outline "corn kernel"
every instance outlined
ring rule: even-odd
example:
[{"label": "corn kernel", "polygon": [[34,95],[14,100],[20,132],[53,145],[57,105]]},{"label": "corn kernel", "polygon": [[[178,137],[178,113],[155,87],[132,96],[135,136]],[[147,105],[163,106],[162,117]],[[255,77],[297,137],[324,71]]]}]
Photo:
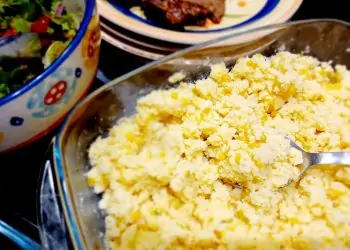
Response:
[{"label": "corn kernel", "polygon": [[92,177],[89,177],[88,175],[87,179],[88,185],[93,186],[96,184],[96,179]]},{"label": "corn kernel", "polygon": [[139,210],[136,210],[132,212],[131,215],[131,219],[134,224],[139,218],[140,218],[141,214]]},{"label": "corn kernel", "polygon": [[339,81],[338,83],[328,84],[326,84],[326,89],[329,90],[340,90],[342,87],[342,85]]},{"label": "corn kernel", "polygon": [[235,162],[238,164],[240,164],[241,160],[242,157],[240,153],[236,153],[235,156]]},{"label": "corn kernel", "polygon": [[221,160],[225,160],[226,159],[226,155],[223,153],[219,153],[218,155],[218,159]]},{"label": "corn kernel", "polygon": [[261,118],[262,123],[264,124],[268,119],[268,115],[264,113]]},{"label": "corn kernel", "polygon": [[159,225],[152,223],[151,223],[147,225],[148,229],[152,231],[157,231],[159,229]]},{"label": "corn kernel", "polygon": [[281,93],[281,97],[285,100],[287,100],[291,97],[295,95],[297,90],[295,86],[296,85],[291,85],[288,89],[287,91]]},{"label": "corn kernel", "polygon": [[173,99],[177,99],[178,97],[178,93],[176,92],[171,92],[171,96]]},{"label": "corn kernel", "polygon": [[131,141],[133,141],[133,140],[135,137],[134,133],[129,131],[129,132],[126,133],[126,138]]}]

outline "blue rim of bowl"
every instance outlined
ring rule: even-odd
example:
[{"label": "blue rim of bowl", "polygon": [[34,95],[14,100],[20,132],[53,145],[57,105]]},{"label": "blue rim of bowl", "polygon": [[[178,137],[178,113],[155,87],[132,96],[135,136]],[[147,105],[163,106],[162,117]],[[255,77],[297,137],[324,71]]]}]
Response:
[{"label": "blue rim of bowl", "polygon": [[73,39],[69,44],[63,53],[46,69],[40,74],[16,91],[11,93],[0,99],[0,107],[22,95],[26,93],[33,88],[39,84],[50,75],[74,52],[76,48],[80,43],[85,35],[89,25],[92,18],[93,13],[95,4],[95,0],[86,0],[86,6],[84,16],[78,31],[76,35]]},{"label": "blue rim of bowl", "polygon": [[[228,27],[216,29],[206,30],[190,30],[182,31],[180,32],[187,33],[210,33],[221,32],[227,30],[235,29],[254,22],[260,19],[261,19],[269,14],[277,7],[281,0],[267,0],[266,3],[260,11],[256,14],[250,18],[238,24],[233,25]],[[109,3],[118,11],[122,13],[127,16],[152,26],[160,28],[165,29],[165,28],[158,24],[150,20],[146,20],[146,19],[140,17],[132,12],[128,9],[118,4],[116,1],[112,0],[108,0]]]},{"label": "blue rim of bowl", "polygon": [[56,180],[58,184],[61,202],[63,201],[62,206],[67,224],[70,226],[69,231],[70,231],[73,245],[77,246],[79,250],[83,250],[82,236],[78,230],[78,226],[76,222],[80,218],[76,218],[74,209],[68,188],[65,173],[65,169],[62,161],[63,157],[60,145],[64,134],[67,130],[67,126],[78,110],[96,96],[107,89],[124,81],[130,77],[143,71],[180,56],[197,49],[206,47],[206,46],[226,40],[235,36],[240,36],[255,32],[267,30],[280,29],[294,25],[321,22],[333,22],[350,27],[350,23],[336,19],[311,19],[307,20],[295,21],[284,23],[274,24],[251,29],[233,34],[220,37],[216,39],[201,43],[174,53],[147,64],[125,74],[102,86],[88,95],[84,100],[80,101],[70,112],[59,127],[54,139],[53,148],[53,166],[56,173]]},{"label": "blue rim of bowl", "polygon": [[18,39],[20,36],[21,35],[16,35],[18,36],[13,36],[0,38],[0,46],[3,46]]}]

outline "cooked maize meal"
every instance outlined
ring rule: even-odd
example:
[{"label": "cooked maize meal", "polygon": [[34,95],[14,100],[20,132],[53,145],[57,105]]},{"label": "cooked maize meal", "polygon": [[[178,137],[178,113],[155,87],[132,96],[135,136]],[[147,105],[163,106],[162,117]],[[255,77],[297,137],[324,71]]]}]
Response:
[{"label": "cooked maize meal", "polygon": [[210,75],[194,84],[182,82],[174,89],[154,91],[138,100],[136,114],[120,120],[109,132],[108,138],[98,138],[91,146],[88,153],[93,168],[87,173],[88,182],[96,193],[103,193],[99,206],[105,212],[106,238],[111,249],[267,249],[316,249],[350,249],[350,168],[338,166],[315,167],[308,171],[299,184],[281,188],[291,178],[296,178],[301,169],[302,156],[300,151],[291,148],[283,135],[287,135],[306,150],[312,152],[339,151],[350,150],[350,73],[344,65],[333,66],[312,57],[284,52],[268,57],[259,54],[239,59],[231,70],[223,64],[212,65]]}]

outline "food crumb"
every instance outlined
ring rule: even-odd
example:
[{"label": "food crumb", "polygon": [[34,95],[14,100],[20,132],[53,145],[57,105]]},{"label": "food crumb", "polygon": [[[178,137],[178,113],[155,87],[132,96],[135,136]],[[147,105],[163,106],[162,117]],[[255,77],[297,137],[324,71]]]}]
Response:
[{"label": "food crumb", "polygon": [[186,76],[184,72],[182,71],[178,72],[177,72],[170,76],[168,80],[170,82],[168,83],[174,84],[179,82],[183,80]]}]

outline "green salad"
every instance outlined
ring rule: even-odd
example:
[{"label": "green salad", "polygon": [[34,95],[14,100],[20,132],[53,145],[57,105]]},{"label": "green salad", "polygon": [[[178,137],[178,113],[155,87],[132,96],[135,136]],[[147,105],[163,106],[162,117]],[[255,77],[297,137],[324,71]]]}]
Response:
[{"label": "green salad", "polygon": [[75,35],[79,27],[82,16],[81,13],[72,13],[68,11],[62,0],[0,0],[0,39],[18,34],[22,34],[29,33],[29,35],[33,35],[21,54],[16,56],[0,55],[0,98],[1,98],[20,88],[33,78],[39,74],[55,60],[65,49]]}]

